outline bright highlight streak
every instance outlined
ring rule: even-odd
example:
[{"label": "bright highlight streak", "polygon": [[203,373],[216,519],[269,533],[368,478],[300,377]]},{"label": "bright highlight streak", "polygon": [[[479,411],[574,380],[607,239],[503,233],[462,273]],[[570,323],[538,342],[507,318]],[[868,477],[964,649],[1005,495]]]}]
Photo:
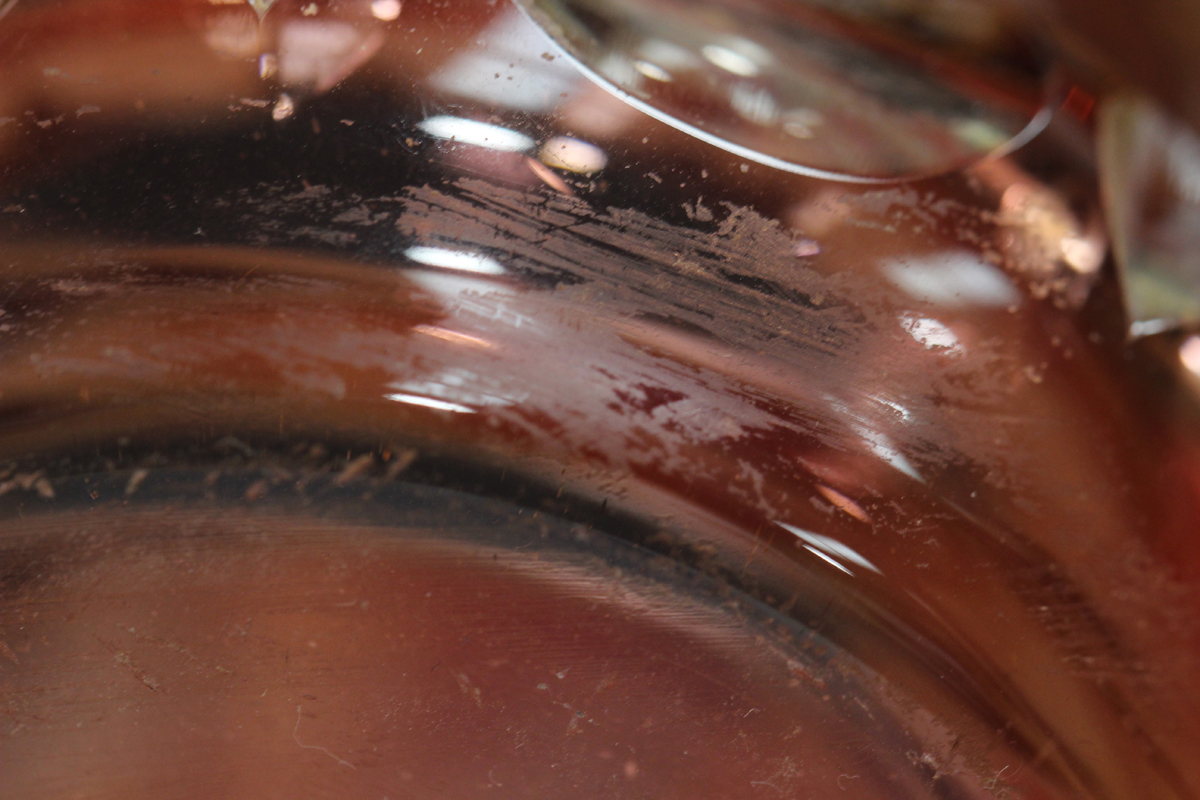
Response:
[{"label": "bright highlight streak", "polygon": [[703,57],[715,66],[742,77],[753,77],[759,73],[759,66],[751,59],[744,55],[724,46],[714,44],[704,45],[701,51]]},{"label": "bright highlight streak", "polygon": [[650,61],[642,60],[638,60],[633,62],[634,69],[646,77],[659,82],[670,82],[672,78],[671,74],[666,70]]},{"label": "bright highlight streak", "polygon": [[921,483],[925,483],[924,479],[907,458],[896,449],[889,438],[881,432],[857,426],[857,431],[870,451],[903,474]]},{"label": "bright highlight streak", "polygon": [[407,249],[404,254],[409,259],[425,265],[451,270],[481,274],[499,275],[505,273],[503,266],[493,259],[479,254],[425,246],[415,246]]},{"label": "bright highlight streak", "polygon": [[495,344],[485,339],[435,326],[423,325],[414,326],[414,331],[421,334],[453,343],[489,349],[495,348]]},{"label": "bright highlight streak", "polygon": [[1087,274],[1093,273],[1100,268],[1105,252],[1104,247],[1094,241],[1081,237],[1067,237],[1062,240],[1061,245],[1064,261],[1076,271]]},{"label": "bright highlight streak", "polygon": [[570,137],[561,136],[550,139],[544,143],[540,150],[539,156],[542,162],[550,167],[583,174],[591,174],[602,170],[607,164],[607,156],[604,150],[590,143]]},{"label": "bright highlight streak", "polygon": [[849,574],[853,574],[843,566],[832,561],[829,557],[832,556],[851,563],[877,573],[882,573],[875,565],[852,549],[834,539],[816,534],[786,523],[776,522],[780,526],[800,539],[804,548],[820,556]]},{"label": "bright highlight streak", "polygon": [[534,140],[516,131],[490,124],[468,119],[446,116],[436,116],[418,123],[419,128],[436,138],[507,152],[527,152],[535,146]]},{"label": "bright highlight streak", "polygon": [[400,0],[375,0],[371,4],[370,8],[373,16],[382,21],[392,21],[398,18],[400,15],[402,7]]},{"label": "bright highlight streak", "polygon": [[1014,305],[1021,302],[1021,295],[1006,275],[1000,270],[969,253],[961,251],[949,251],[915,258],[889,260],[882,265],[883,272],[892,283],[915,299],[947,307],[964,307],[974,305],[997,308]]},{"label": "bright highlight streak", "polygon": [[276,121],[281,121],[291,116],[295,110],[295,104],[293,100],[287,93],[280,95],[275,105],[272,110],[272,119]]},{"label": "bright highlight streak", "polygon": [[827,563],[848,575],[853,577],[854,573],[850,570],[827,555],[821,552],[815,548],[804,544],[803,548],[807,551],[821,559]]},{"label": "bright highlight streak", "polygon": [[419,395],[399,393],[385,395],[386,399],[398,402],[425,407],[433,409],[458,413],[475,413],[475,409],[455,403]]},{"label": "bright highlight streak", "polygon": [[1192,335],[1180,346],[1180,358],[1185,367],[1195,374],[1200,376],[1200,335]]}]

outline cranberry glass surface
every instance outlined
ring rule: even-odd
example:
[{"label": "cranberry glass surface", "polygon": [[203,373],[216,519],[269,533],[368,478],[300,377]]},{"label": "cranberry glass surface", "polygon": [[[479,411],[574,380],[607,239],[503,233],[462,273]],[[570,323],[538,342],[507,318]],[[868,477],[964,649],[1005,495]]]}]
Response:
[{"label": "cranberry glass surface", "polygon": [[0,7],[0,798],[431,798],[1195,798],[1200,791],[1198,386],[1182,331],[1130,341],[1094,159],[1095,110],[1108,88],[1032,9],[1000,5],[764,3],[734,15],[725,4],[671,5],[649,23],[622,4],[397,0],[23,0]]}]

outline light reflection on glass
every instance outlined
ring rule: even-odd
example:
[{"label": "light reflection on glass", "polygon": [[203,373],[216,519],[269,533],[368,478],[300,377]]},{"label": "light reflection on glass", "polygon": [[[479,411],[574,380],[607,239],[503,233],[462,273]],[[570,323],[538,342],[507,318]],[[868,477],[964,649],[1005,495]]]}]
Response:
[{"label": "light reflection on glass", "polygon": [[829,556],[817,549],[809,545],[802,545],[803,549],[853,578],[853,572]]},{"label": "light reflection on glass", "polygon": [[492,258],[475,253],[424,246],[414,246],[405,250],[405,256],[411,260],[429,266],[445,269],[482,274],[500,275],[505,273],[504,268]]},{"label": "light reflection on glass", "polygon": [[1102,264],[1105,251],[1104,244],[1088,238],[1071,236],[1063,239],[1061,243],[1061,248],[1064,261],[1078,272],[1091,274],[1098,270]]},{"label": "light reflection on glass", "polygon": [[288,85],[310,87],[317,95],[328,91],[368,61],[382,46],[385,36],[378,30],[362,31],[349,23],[300,20],[291,20],[282,27],[279,34],[279,75],[282,82]]},{"label": "light reflection on glass", "polygon": [[715,66],[742,77],[753,77],[759,74],[760,67],[751,57],[728,47],[717,44],[710,44],[702,47],[701,52],[705,59]]},{"label": "light reflection on glass", "polygon": [[653,80],[664,82],[669,82],[673,79],[670,73],[656,64],[646,60],[640,59],[633,62],[633,67],[644,76]]},{"label": "light reflection on glass", "polygon": [[901,325],[911,335],[913,339],[922,344],[926,349],[947,351],[951,353],[962,353],[962,348],[960,342],[953,332],[944,324],[936,319],[906,317],[901,319]]},{"label": "light reflection on glass", "polygon": [[1200,335],[1192,335],[1186,339],[1180,348],[1180,358],[1184,366],[1190,371],[1200,377]]},{"label": "light reflection on glass", "polygon": [[1148,336],[1162,333],[1175,327],[1176,322],[1170,319],[1153,319],[1151,320],[1139,320],[1131,321],[1129,329],[1131,337],[1137,337]]},{"label": "light reflection on glass", "polygon": [[276,55],[272,53],[265,53],[259,56],[259,77],[265,80],[274,77],[278,71],[278,59]]},{"label": "light reflection on glass", "polygon": [[840,569],[848,574],[854,574],[842,564],[831,560],[837,558],[881,575],[881,572],[875,565],[853,549],[832,538],[813,533],[793,525],[777,521],[778,525],[794,535],[802,542],[802,546]]},{"label": "light reflection on glass", "polygon": [[448,94],[498,107],[533,113],[547,112],[557,107],[579,82],[580,77],[559,54],[558,46],[517,12],[500,13],[476,39],[474,46],[455,56],[429,79],[433,87]]},{"label": "light reflection on glass", "polygon": [[1200,322],[1200,136],[1145,96],[1129,93],[1107,98],[1099,107],[1097,141],[1102,193],[1115,261],[1122,274],[1122,286],[1130,316],[1130,331],[1134,336],[1147,335],[1167,327]]},{"label": "light reflection on glass", "polygon": [[261,20],[276,2],[276,0],[247,0],[248,3],[253,9]]},{"label": "light reflection on glass", "polygon": [[847,418],[850,426],[867,450],[901,473],[921,483],[925,483],[924,479],[907,458],[899,452],[890,438],[877,427],[877,421],[848,406],[842,400],[826,395],[826,399],[832,410]]},{"label": "light reflection on glass", "polygon": [[[1039,36],[1021,15],[996,20],[987,0],[977,3],[984,15],[997,22],[978,42],[979,29],[962,25],[938,32],[936,71],[909,53],[910,36],[930,45],[927,36],[883,7],[853,10],[840,2],[829,8],[817,0],[747,4],[731,0],[714,0],[699,4],[654,0],[518,0],[523,9],[599,84],[650,116],[726,151],[775,168],[823,177],[870,181],[923,174],[978,160],[987,153],[1021,144],[1047,124],[1048,63],[1033,51]],[[820,136],[819,124],[837,136]]]},{"label": "light reflection on glass", "polygon": [[[1001,196],[999,221],[1020,234],[1009,249],[1014,251],[1023,269],[1044,272],[1049,272],[1060,259],[1077,273],[1093,274],[1101,265],[1108,246],[1100,232],[1084,231],[1080,221],[1061,195],[1048,187],[1028,181],[1019,181],[1009,186]],[[1024,247],[1016,246],[1019,241]]]},{"label": "light reflection on glass", "polygon": [[414,271],[405,277],[436,298],[457,315],[466,314],[476,319],[499,323],[507,327],[528,329],[537,327],[535,320],[518,304],[517,293],[503,283],[468,273],[430,270],[426,271]]},{"label": "light reflection on glass", "polygon": [[398,18],[402,9],[402,5],[400,0],[374,0],[370,6],[372,14],[374,17],[382,21],[392,21]]},{"label": "light reflection on glass", "polygon": [[856,426],[858,433],[869,450],[901,473],[919,482],[924,483],[924,479],[907,458],[897,450],[889,437],[882,432],[860,426]]},{"label": "light reflection on glass", "polygon": [[699,59],[693,52],[672,42],[659,38],[649,38],[641,43],[638,51],[645,60],[657,65],[666,70],[680,68],[684,69],[695,68],[698,64]]},{"label": "light reflection on glass", "polygon": [[255,18],[242,9],[216,12],[205,21],[204,41],[207,46],[220,56],[230,59],[242,59],[254,57],[259,54],[262,44],[260,27]]},{"label": "light reflection on glass", "polygon": [[574,196],[574,191],[566,182],[543,163],[530,157],[526,157],[525,162],[531,171],[548,186],[556,191],[569,196]]},{"label": "light reflection on glass", "polygon": [[947,307],[979,306],[992,307],[1004,307],[1018,303],[1021,297],[1004,272],[969,253],[952,251],[922,257],[889,260],[882,265],[883,272],[890,281],[915,299]]},{"label": "light reflection on glass", "polygon": [[819,111],[809,108],[799,108],[784,112],[782,116],[782,126],[785,133],[796,138],[812,138],[815,134],[815,129],[824,123],[824,118]]},{"label": "light reflection on glass", "polygon": [[419,380],[396,381],[389,384],[388,388],[396,391],[397,395],[407,398],[422,398],[440,403],[448,403],[456,407],[447,410],[465,409],[473,411],[481,407],[507,407],[529,399],[526,393],[509,394],[495,381],[490,382],[473,371],[461,368],[448,368],[427,379]]},{"label": "light reflection on glass", "polygon": [[880,403],[894,411],[898,414],[903,422],[910,422],[913,418],[912,412],[906,407],[892,400],[877,396],[873,396],[872,399]]},{"label": "light reflection on glass", "polygon": [[276,121],[281,121],[291,116],[295,110],[295,105],[293,99],[286,93],[280,95],[272,110],[272,119]]},{"label": "light reflection on glass", "polygon": [[434,398],[404,393],[392,393],[384,396],[389,400],[444,411],[459,413],[476,413],[476,410],[456,403],[441,400]]},{"label": "light reflection on glass", "polygon": [[414,332],[456,344],[478,347],[484,349],[493,349],[495,344],[482,338],[436,326],[422,324],[413,328]]},{"label": "light reflection on glass", "polygon": [[730,93],[730,103],[733,109],[741,116],[751,122],[762,125],[768,125],[776,121],[778,117],[778,105],[772,93],[766,89],[746,84],[737,84]]},{"label": "light reflection on glass", "polygon": [[604,150],[594,145],[572,137],[558,136],[547,140],[539,150],[539,159],[546,165],[550,167],[588,175],[598,172],[607,165],[608,157]]},{"label": "light reflection on glass", "polygon": [[872,521],[866,511],[855,501],[831,487],[823,485],[817,485],[817,491],[827,500],[842,511],[860,521],[868,524]]},{"label": "light reflection on glass", "polygon": [[448,116],[437,116],[425,120],[418,124],[419,129],[436,138],[506,152],[524,152],[533,148],[535,143],[530,137],[507,128],[464,118]]},{"label": "light reflection on glass", "polygon": [[599,72],[610,79],[619,86],[627,87],[636,91],[641,87],[643,75],[637,70],[632,61],[619,53],[611,52],[605,54],[597,67]]}]

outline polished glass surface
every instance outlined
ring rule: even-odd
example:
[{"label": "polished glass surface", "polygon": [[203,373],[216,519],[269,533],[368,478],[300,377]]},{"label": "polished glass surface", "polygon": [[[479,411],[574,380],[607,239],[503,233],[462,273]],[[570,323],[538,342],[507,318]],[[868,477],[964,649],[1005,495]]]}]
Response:
[{"label": "polished glass surface", "polygon": [[[0,797],[520,797],[580,794],[635,798],[1195,798],[1200,791],[1199,438],[1200,340],[1181,328],[1132,341],[1095,137],[1107,86],[1024,11],[1000,5],[918,37],[925,4],[802,4],[755,4],[730,20],[730,3],[685,28],[681,4],[375,1],[27,0],[0,7],[0,722]],[[585,20],[590,45],[646,61],[635,84],[656,80],[643,33],[699,55],[694,95],[638,94],[553,21]],[[728,110],[765,108],[737,94],[756,38],[780,65],[770,126]],[[1002,93],[999,73],[983,32],[1036,30],[1044,43]],[[841,95],[800,120],[795,91],[821,92],[831,74]],[[857,7],[877,37],[828,21]],[[803,30],[759,24],[786,5]],[[627,27],[603,37],[602,11]],[[816,40],[832,62],[801,58]]]}]

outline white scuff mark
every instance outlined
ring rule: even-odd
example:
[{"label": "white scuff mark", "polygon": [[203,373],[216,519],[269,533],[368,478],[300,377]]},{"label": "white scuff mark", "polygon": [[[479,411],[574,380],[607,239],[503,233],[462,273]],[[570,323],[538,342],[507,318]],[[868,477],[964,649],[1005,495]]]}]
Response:
[{"label": "white scuff mark", "polygon": [[297,717],[293,732],[293,737],[299,747],[306,749],[313,749],[324,753],[342,765],[356,770],[355,766],[349,762],[341,758],[323,746],[317,745],[307,745],[301,742],[298,736],[298,730],[301,719],[302,706],[297,705]]}]

